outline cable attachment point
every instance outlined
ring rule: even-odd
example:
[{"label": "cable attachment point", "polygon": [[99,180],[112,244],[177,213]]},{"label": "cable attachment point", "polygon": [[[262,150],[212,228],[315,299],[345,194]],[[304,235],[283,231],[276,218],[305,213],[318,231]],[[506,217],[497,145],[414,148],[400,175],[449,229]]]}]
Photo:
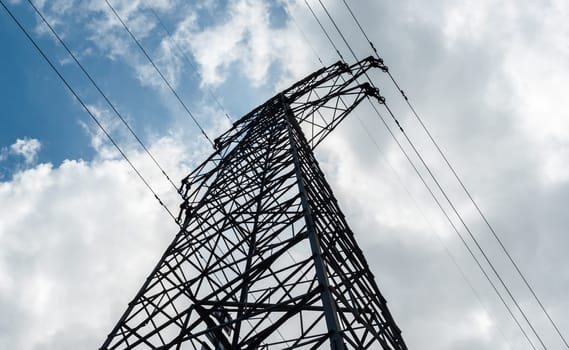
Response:
[{"label": "cable attachment point", "polygon": [[374,97],[378,100],[380,104],[384,104],[386,100],[385,99],[380,93],[379,89],[376,87],[372,86],[369,82],[366,82],[360,85],[360,86],[364,93],[368,96]]},{"label": "cable attachment point", "polygon": [[368,60],[370,63],[371,67],[380,69],[384,72],[388,72],[388,68],[384,63],[383,59],[382,59],[378,57],[369,56],[366,60]]}]

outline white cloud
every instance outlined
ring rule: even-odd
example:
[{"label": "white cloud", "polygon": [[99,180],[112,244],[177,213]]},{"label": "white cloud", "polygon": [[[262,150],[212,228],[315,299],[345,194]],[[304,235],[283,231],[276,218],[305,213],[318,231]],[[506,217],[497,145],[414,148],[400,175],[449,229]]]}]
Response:
[{"label": "white cloud", "polygon": [[41,144],[39,140],[32,138],[26,138],[22,139],[17,139],[15,143],[10,146],[11,153],[24,157],[26,163],[30,164],[36,160],[37,154],[41,148]]},{"label": "white cloud", "polygon": [[551,184],[569,182],[569,168],[566,160],[569,153],[569,111],[566,106],[565,92],[569,87],[569,82],[566,78],[569,74],[569,50],[566,45],[569,37],[569,25],[566,20],[569,10],[565,2],[554,1],[549,6],[538,9],[545,20],[539,25],[533,25],[533,35],[542,39],[529,41],[519,32],[512,36],[508,43],[509,49],[504,61],[504,71],[512,83],[512,91],[516,99],[515,111],[519,118],[519,127],[526,133],[535,151],[543,157],[544,165],[541,169],[545,182]]},{"label": "white cloud", "polygon": [[229,1],[228,9],[222,20],[212,26],[207,27],[203,30],[196,27],[189,27],[182,22],[175,36],[177,41],[190,48],[201,68],[202,78],[205,84],[220,84],[226,80],[233,65],[248,78],[253,85],[259,85],[266,82],[271,64],[276,64],[284,70],[284,74],[297,73],[306,69],[307,55],[309,51],[296,30],[289,23],[284,27],[276,29],[270,19],[268,4],[262,1],[250,0]]},{"label": "white cloud", "polygon": [[269,32],[269,26],[267,9],[265,3],[258,1],[243,0],[230,2],[227,17],[220,24],[202,31],[195,31],[184,37],[178,37],[178,42],[185,38],[202,69],[202,75],[205,82],[211,84],[218,84],[226,79],[227,72],[231,64],[239,62],[253,83],[260,84],[266,75],[271,60],[268,36]]},{"label": "white cloud", "polygon": [[[117,318],[161,253],[156,247],[165,247],[176,232],[176,226],[134,174],[125,161],[102,157],[91,162],[68,160],[56,167],[50,164],[42,164],[16,173],[11,181],[0,183],[0,247],[0,307],[3,311],[0,323],[0,343],[4,348],[23,349],[52,349],[97,348]],[[183,165],[192,160],[186,156],[193,153],[176,139],[162,137],[150,149],[163,160],[174,180],[188,171]],[[133,153],[130,157],[176,215],[178,197],[142,153]]]}]

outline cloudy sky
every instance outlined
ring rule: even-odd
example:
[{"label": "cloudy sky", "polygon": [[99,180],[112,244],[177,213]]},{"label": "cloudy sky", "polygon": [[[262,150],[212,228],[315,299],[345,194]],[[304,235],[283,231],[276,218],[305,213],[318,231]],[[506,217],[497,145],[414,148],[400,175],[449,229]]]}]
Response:
[{"label": "cloudy sky", "polygon": [[[376,47],[531,284],[564,336],[569,338],[569,261],[566,229],[569,225],[569,115],[566,94],[569,86],[569,4],[565,0],[357,1],[348,1]],[[174,234],[176,226],[3,9],[0,13],[0,314],[0,348],[30,350],[98,348]],[[410,349],[532,349],[529,345],[379,119],[363,105],[317,151],[318,158],[360,243]],[[227,114],[236,119],[293,82],[321,66],[334,63],[339,58],[303,1],[208,0],[192,6],[183,1],[111,1],[200,124],[212,138],[228,128]],[[37,6],[176,183],[210,153],[210,147],[182,107],[103,1],[37,0]],[[373,78],[409,135],[502,276],[548,349],[562,349],[563,343],[513,269],[470,202],[386,76],[378,73]],[[172,211],[177,212],[179,200],[169,184],[25,0],[2,0],[30,33]],[[326,5],[360,59],[373,53],[341,0],[325,0]],[[317,0],[309,2],[347,62],[354,62]],[[515,314],[537,349],[542,347],[516,310]],[[412,152],[400,133],[395,133],[407,151]],[[465,234],[456,217],[451,216],[461,233]],[[416,158],[412,158],[422,173],[426,174]]]}]

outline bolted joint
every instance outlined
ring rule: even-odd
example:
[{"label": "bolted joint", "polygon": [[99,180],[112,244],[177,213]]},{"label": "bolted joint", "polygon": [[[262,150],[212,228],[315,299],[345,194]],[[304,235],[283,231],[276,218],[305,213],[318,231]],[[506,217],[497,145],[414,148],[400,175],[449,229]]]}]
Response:
[{"label": "bolted joint", "polygon": [[215,138],[214,141],[214,145],[213,145],[215,150],[219,152],[222,147],[221,142],[219,139],[220,138]]},{"label": "bolted joint", "polygon": [[350,68],[348,64],[342,61],[339,61],[338,64],[339,69],[340,73],[347,73],[345,72],[351,73],[351,72]]}]

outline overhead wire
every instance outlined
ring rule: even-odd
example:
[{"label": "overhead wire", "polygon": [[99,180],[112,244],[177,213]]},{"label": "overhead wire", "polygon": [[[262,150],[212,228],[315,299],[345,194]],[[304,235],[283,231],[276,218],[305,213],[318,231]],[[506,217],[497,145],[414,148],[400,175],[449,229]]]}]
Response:
[{"label": "overhead wire", "polygon": [[[434,175],[422,156],[418,151],[415,146],[410,140],[408,136],[397,121],[399,128],[417,156],[420,160],[421,163],[425,168],[441,193],[453,211],[480,252],[496,277],[514,304],[540,343],[544,349],[547,349],[543,341],[533,325],[521,307],[518,301],[504,281],[502,277],[495,267],[482,247],[456,208],[456,206],[452,202]],[[386,104],[385,107],[392,118],[396,118],[391,110]]]},{"label": "overhead wire", "polygon": [[157,72],[163,81],[181,105],[187,114],[194,123],[198,128],[202,134],[205,139],[213,146],[215,146],[213,142],[209,137],[202,126],[194,115],[191,111],[183,101],[177,92],[169,81],[158,67],[150,56],[119,14],[108,0],[104,0],[107,5],[129,35],[134,42],[151,64],[156,72]]},{"label": "overhead wire", "polygon": [[329,42],[335,50],[338,56],[340,57],[341,61],[345,62],[345,61],[341,53],[335,43],[329,35],[327,31],[325,29],[323,25],[311,6],[307,0],[304,0],[304,2],[315,19],[320,27],[323,31]]},{"label": "overhead wire", "polygon": [[[409,99],[408,97],[390,71],[388,69],[387,73],[389,77],[406,102],[412,113],[423,129],[431,141],[461,187],[490,231],[504,253],[536,301],[550,323],[567,348],[569,348],[569,344],[561,332],[558,326],[549,313],[520,268],[513,258],[496,231],[487,218],[460,177],[439,145],[436,141]],[[373,43],[370,39],[357,17],[349,5],[346,0],[342,0],[348,11],[375,54],[377,58],[383,61]]]},{"label": "overhead wire", "polygon": [[[431,229],[431,233],[438,238],[440,243],[463,279],[473,293],[478,302],[482,307],[487,315],[495,322],[494,317],[483,302],[479,294],[458,263],[458,262],[448,247],[434,228],[433,225],[426,215],[420,207],[417,201],[410,191],[404,184],[400,175],[382,152],[378,144],[362,121],[358,119],[365,132],[372,141],[375,147],[382,156],[383,159],[395,175],[398,181],[412,201],[417,210]],[[509,348],[512,348],[500,326],[496,325],[498,331],[507,343]],[[450,219],[443,210],[447,219],[455,231],[462,240],[462,236],[458,231]],[[422,176],[415,167],[415,171],[429,191],[432,191],[426,183]],[[469,251],[474,260],[478,263],[478,260],[470,250]],[[381,118],[390,133],[392,132],[386,122]],[[528,339],[533,349],[534,347],[532,342]],[[522,330],[527,339],[527,335],[523,329]],[[402,150],[400,145],[400,148],[407,157],[406,152]],[[440,203],[436,204],[442,209]],[[519,323],[515,317],[514,322]],[[490,284],[495,288],[491,280]],[[505,307],[510,311],[508,306]],[[430,194],[434,197],[433,193]]]},{"label": "overhead wire", "polygon": [[[412,148],[414,152],[419,158],[422,164],[427,170],[429,174],[459,219],[471,238],[498,279],[500,283],[512,300],[514,304],[523,317],[538,340],[545,349],[547,349],[541,338],[535,329],[532,323],[521,308],[518,302],[504,282],[502,278],[491,262],[482,248],[460,215],[442,187],[408,136],[403,129],[395,116],[386,103],[383,103],[388,112]],[[357,61],[357,57],[351,46],[321,0],[317,0],[323,8],[326,14],[338,32],[351,53]],[[531,341],[523,329],[497,289],[493,286],[493,288],[500,298],[510,314],[530,344],[535,349]],[[332,39],[321,22],[317,17],[311,7],[310,9],[328,39],[332,42]],[[490,279],[481,265],[477,263],[487,280],[493,285]],[[382,116],[368,98],[376,113],[387,127]],[[433,198],[438,202],[438,200],[425,182],[423,182],[427,187]],[[470,251],[470,248],[464,239],[459,235],[466,248]],[[408,160],[413,166],[419,176],[422,177],[408,156]],[[448,215],[441,205],[439,207],[447,217]],[[371,85],[373,82],[366,73],[366,75]],[[399,143],[396,138],[392,135],[395,140]],[[470,254],[475,258],[474,254]],[[337,49],[336,45],[333,47]],[[403,151],[402,147],[399,148]]]},{"label": "overhead wire", "polygon": [[74,97],[88,114],[98,127],[117,150],[149,191],[153,194],[155,198],[173,220],[176,222],[176,218],[164,203],[152,187],[118,144],[109,132],[102,124],[91,110],[87,106],[86,104],[55,65],[29,33],[4,2],[3,0],[0,0],[0,3],[19,28],[25,35],[46,62],[64,84]]},{"label": "overhead wire", "polygon": [[[369,130],[360,119],[358,119],[363,129],[373,143],[378,152],[380,153],[384,161],[395,175],[399,183],[412,201],[416,209],[423,218],[430,228],[433,235],[436,236],[448,256],[459,273],[474,295],[478,302],[493,322],[496,323],[495,318],[482,300],[481,296],[477,291],[474,286],[458,263],[458,262],[448,247],[440,236],[436,231],[433,225],[421,208],[418,202],[404,183],[402,178],[389,161],[382,151],[375,139],[371,134]],[[496,328],[511,349],[511,345],[501,328],[496,324]],[[421,174],[415,169],[425,186],[430,190],[430,189],[423,179]],[[457,232],[457,230],[447,215],[447,219],[451,224]],[[387,123],[384,123],[386,128],[391,132],[391,131]],[[461,238],[460,233],[456,232]],[[474,260],[478,260],[475,256]],[[531,345],[531,340],[528,339],[530,343]],[[514,318],[516,322],[518,321]]]},{"label": "overhead wire", "polygon": [[178,192],[178,187],[174,183],[161,165],[126,120],[109,99],[85,68],[58,33],[48,21],[43,14],[31,0],[27,0],[36,13],[57,39],[91,83],[96,89],[130,133],[157,167],[176,192]]},{"label": "overhead wire", "polygon": [[[441,238],[436,232],[432,224],[420,207],[417,201],[403,182],[402,178],[389,161],[383,154],[377,142],[357,114],[356,118],[364,131],[395,175],[398,181],[412,201],[420,214],[431,228],[432,232],[439,240],[451,260],[457,269],[459,273],[471,290],[479,303],[491,319],[496,323],[493,316],[483,302],[480,296],[451,252]],[[416,173],[430,192],[433,197],[451,225],[462,240],[463,240],[461,235],[440,204],[432,191],[399,142],[381,115],[380,116],[381,120],[401,150],[413,167]],[[322,59],[296,20],[292,12],[285,5],[284,9],[292,20],[301,34],[304,40],[314,53],[318,61],[324,66]],[[503,298],[490,279],[490,283],[513,319],[533,349],[535,349],[535,347]],[[336,48],[334,43],[329,36],[309,4],[307,4],[312,14],[324,32],[332,45]],[[498,331],[507,343],[509,348],[513,348],[501,328],[496,324]],[[477,258],[467,245],[467,248],[476,262],[480,265]],[[489,278],[483,269],[482,271],[488,280]],[[345,103],[340,96],[340,100],[345,107]],[[338,55],[342,58],[341,54]]]},{"label": "overhead wire", "polygon": [[[0,0],[0,3],[25,35],[56,74],[96,124],[126,161],[139,178],[159,203],[178,226],[180,226],[176,218],[149,183],[121,148],[116,141],[106,129],[74,89],[71,85],[35,41],[21,23],[2,0]],[[33,4],[31,4],[43,20],[48,24],[44,17]],[[59,40],[61,38],[54,32],[54,33]],[[65,44],[66,49],[68,48]],[[87,74],[86,71],[83,73]]]},{"label": "overhead wire", "polygon": [[[502,277],[488,257],[484,250],[463,219],[430,168],[426,163],[424,159],[402,127],[387,103],[382,103],[394,121],[420,161],[427,171],[439,190],[443,195],[447,202],[451,207],[456,216],[457,216],[470,237],[471,238],[498,280],[507,293],[522,316],[544,349],[547,348],[534,326],[525,313],[512,293],[510,289],[504,282]],[[357,62],[356,54],[331,15],[321,0],[318,0],[323,9],[352,55]],[[370,84],[374,85],[370,77],[366,74]]]},{"label": "overhead wire", "polygon": [[517,318],[494,283],[469,245],[452,220],[447,212],[444,208],[432,189],[428,184],[399,141],[391,129],[383,116],[379,112],[373,104],[371,105],[376,112],[383,124],[389,132],[392,137],[419,178],[443,214],[449,224],[467,250],[469,254],[473,259],[485,278],[489,283],[497,296],[508,312],[508,313],[520,330],[532,348],[532,349],[536,350],[536,348]]},{"label": "overhead wire", "polygon": [[[150,10],[157,20],[159,25],[161,26],[168,36],[170,38],[171,38],[176,49],[182,56],[185,60],[192,68],[194,72],[198,73],[198,68],[194,62],[190,59],[178,44],[176,39],[171,32],[167,27],[164,22],[155,10],[151,8]],[[232,120],[231,116],[228,113],[226,109],[222,104],[217,96],[214,92],[210,85],[204,82],[204,84],[209,94],[212,99],[223,112],[226,118],[230,121]]]}]

